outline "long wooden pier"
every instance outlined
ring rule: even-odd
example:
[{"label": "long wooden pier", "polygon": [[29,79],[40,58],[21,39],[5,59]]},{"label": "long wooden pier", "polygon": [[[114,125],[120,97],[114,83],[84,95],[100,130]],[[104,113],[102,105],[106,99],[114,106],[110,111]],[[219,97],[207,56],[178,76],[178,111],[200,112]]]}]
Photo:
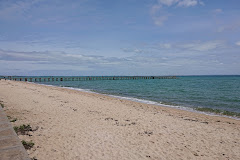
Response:
[{"label": "long wooden pier", "polygon": [[38,77],[32,76],[34,77],[26,76],[2,76],[0,79],[5,79],[17,81],[21,81],[36,82],[45,82],[62,81],[86,81],[103,80],[132,80],[149,79],[177,79],[177,77],[175,76],[77,76],[79,77],[75,76],[48,76]]}]

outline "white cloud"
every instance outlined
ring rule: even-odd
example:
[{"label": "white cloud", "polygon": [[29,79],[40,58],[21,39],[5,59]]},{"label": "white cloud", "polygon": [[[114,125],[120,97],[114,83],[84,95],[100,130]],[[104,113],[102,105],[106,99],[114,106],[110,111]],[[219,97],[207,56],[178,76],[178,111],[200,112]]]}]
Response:
[{"label": "white cloud", "polygon": [[164,22],[165,21],[169,18],[168,17],[167,15],[163,15],[165,16],[153,17],[153,18],[155,25],[160,26],[162,26]]},{"label": "white cloud", "polygon": [[[136,75],[136,73],[143,74],[165,73],[167,74],[170,69],[174,73],[179,67],[183,67],[181,70],[189,69],[189,65],[193,66],[197,70],[201,70],[204,65],[207,72],[209,66],[215,68],[222,64],[229,64],[229,66],[239,66],[238,60],[240,55],[238,54],[238,47],[233,48],[225,47],[224,42],[215,40],[217,41],[194,42],[184,43],[158,43],[142,45],[139,47],[134,47],[129,49],[125,48],[121,50],[124,52],[128,52],[139,53],[137,54],[130,54],[124,58],[90,55],[61,52],[21,52],[5,50],[0,50],[0,67],[2,69],[0,74],[20,74],[22,71],[22,75],[26,74],[39,75],[46,74],[57,75],[80,75],[97,75],[101,74],[105,75],[118,74],[127,75],[125,74]],[[240,46],[240,40],[235,44]],[[190,73],[186,70],[181,73]],[[164,70],[159,71],[159,67]]]},{"label": "white cloud", "polygon": [[168,43],[161,43],[160,45],[159,43],[160,48],[168,49],[172,48],[172,44]]},{"label": "white cloud", "polygon": [[237,41],[235,44],[238,46],[240,46],[240,41]]},{"label": "white cloud", "polygon": [[[145,56],[158,57],[157,55],[165,56],[166,57],[170,56],[175,57],[182,56],[199,55],[213,53],[220,51],[227,48],[227,46],[224,41],[216,40],[214,41],[206,41],[202,42],[200,41],[184,43],[162,43],[150,44],[146,46],[143,47],[145,48],[139,48],[135,47],[134,49],[128,48],[130,49],[123,49],[124,52],[141,53],[137,55]],[[238,43],[239,43],[240,46],[240,40]]]},{"label": "white cloud", "polygon": [[158,26],[162,26],[163,24],[168,18],[170,14],[166,12],[166,8],[169,7],[173,6],[180,7],[190,7],[198,5],[198,4],[203,5],[203,2],[200,0],[158,0],[158,3],[152,6],[150,13],[154,22],[154,24]]},{"label": "white cloud", "polygon": [[204,3],[202,1],[198,0],[158,0],[158,3],[162,5],[171,6],[175,5],[181,7],[189,7],[194,6],[198,4],[203,5]]},{"label": "white cloud", "polygon": [[153,5],[150,11],[151,14],[153,15],[157,13],[162,7],[161,5],[157,4],[158,5]]},{"label": "white cloud", "polygon": [[222,9],[216,9],[212,11],[214,12],[213,13],[217,14],[222,13],[223,13]]},{"label": "white cloud", "polygon": [[161,4],[165,5],[170,6],[180,1],[178,0],[159,0],[158,2]]},{"label": "white cloud", "polygon": [[240,21],[236,21],[230,24],[224,25],[226,26],[220,26],[218,29],[217,27],[217,32],[233,31],[239,30],[240,28]]},{"label": "white cloud", "polygon": [[176,45],[180,48],[189,50],[202,51],[207,51],[215,49],[224,47],[224,43],[221,41],[209,41],[205,42],[201,42],[189,43]]},{"label": "white cloud", "polygon": [[200,0],[199,0],[199,4],[203,6],[206,4],[202,1]]},{"label": "white cloud", "polygon": [[162,5],[160,4],[156,4],[158,5],[153,5],[150,11],[151,15],[155,25],[160,26],[162,26],[165,20],[166,21],[168,18],[169,14],[163,12],[162,7]]},{"label": "white cloud", "polygon": [[183,0],[179,2],[178,5],[179,6],[183,7],[187,7],[194,6],[198,4],[198,0]]},{"label": "white cloud", "polygon": [[76,16],[71,16],[74,11],[78,9],[78,12],[88,13],[92,11],[91,10],[90,7],[85,6],[85,0],[80,0],[76,1],[72,0],[67,1],[61,0],[55,0],[51,1],[45,0],[34,0],[30,1],[28,0],[6,1],[2,1],[0,0],[0,19],[2,19],[12,21],[28,21],[35,25],[44,24],[50,24],[54,23],[59,24],[71,22],[71,23],[76,22],[78,22],[80,18],[79,19],[80,15]]},{"label": "white cloud", "polygon": [[31,9],[34,4],[38,2],[37,0],[33,1],[17,1],[13,3],[9,2],[11,1],[6,1],[1,4],[0,9],[0,18],[19,18],[19,16],[20,16],[25,18],[29,16],[27,13],[29,10],[30,9]]},{"label": "white cloud", "polygon": [[122,50],[125,52],[140,53],[145,52],[141,49],[136,49],[138,48],[133,49],[129,48],[123,48]]},{"label": "white cloud", "polygon": [[102,62],[109,61],[107,60],[111,61],[112,59],[110,60],[107,58],[100,56],[91,55],[75,54],[71,54],[63,52],[47,52],[49,51],[41,52],[23,52],[4,50],[0,50],[0,60],[9,61],[29,61],[37,63],[51,63],[62,64],[60,63],[69,64],[75,64],[82,63],[80,64],[87,63],[92,63],[96,64]]}]

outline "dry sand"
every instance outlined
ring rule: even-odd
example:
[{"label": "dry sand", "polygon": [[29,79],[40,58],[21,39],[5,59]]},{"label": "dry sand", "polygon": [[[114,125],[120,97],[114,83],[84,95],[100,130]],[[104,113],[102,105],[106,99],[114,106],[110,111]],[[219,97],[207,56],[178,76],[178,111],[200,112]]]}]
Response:
[{"label": "dry sand", "polygon": [[37,131],[29,133],[33,136],[19,135],[20,139],[29,140],[33,140],[35,146],[28,152],[31,157],[35,156],[39,160],[88,160],[92,159],[97,160],[115,160],[144,159],[148,160],[187,159],[216,159],[220,160],[231,159],[240,159],[240,121],[224,117],[212,116],[169,108],[139,103],[110,97],[98,94],[82,92],[63,88],[46,86],[24,82],[6,81],[0,80],[0,99],[5,105],[5,110],[6,114],[19,120],[11,124],[14,126],[25,124],[29,124],[34,128],[39,127]]}]

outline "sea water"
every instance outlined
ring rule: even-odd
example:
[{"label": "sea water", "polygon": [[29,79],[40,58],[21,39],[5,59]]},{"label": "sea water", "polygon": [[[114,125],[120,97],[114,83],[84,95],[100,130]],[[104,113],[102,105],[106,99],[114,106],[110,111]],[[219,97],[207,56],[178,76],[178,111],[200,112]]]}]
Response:
[{"label": "sea water", "polygon": [[81,81],[65,81],[43,82],[37,82],[37,83],[67,87],[79,89],[83,89],[87,91],[91,91],[99,93],[123,97],[133,100],[151,103],[162,104],[169,106],[174,106],[194,109],[199,108],[204,108],[217,109],[225,111],[240,113],[240,76],[179,76],[179,79],[150,79],[128,80],[103,80]]}]

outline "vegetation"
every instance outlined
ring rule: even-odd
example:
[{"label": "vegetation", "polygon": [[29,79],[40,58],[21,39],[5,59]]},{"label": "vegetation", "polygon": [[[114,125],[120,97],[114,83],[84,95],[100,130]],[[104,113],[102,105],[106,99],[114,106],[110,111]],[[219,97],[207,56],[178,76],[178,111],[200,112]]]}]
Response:
[{"label": "vegetation", "polygon": [[199,111],[206,112],[215,113],[216,114],[229,116],[236,117],[240,118],[240,113],[233,112],[221,110],[219,109],[205,108],[197,108],[195,109]]},{"label": "vegetation", "polygon": [[18,127],[19,126],[14,126],[14,128],[15,132],[19,135],[20,134],[24,135],[28,134],[29,131],[32,131],[32,127],[29,125],[24,125],[26,124],[22,125]]},{"label": "vegetation", "polygon": [[4,104],[0,102],[1,107],[4,108]]},{"label": "vegetation", "polygon": [[11,122],[16,122],[17,120],[17,118],[13,118],[13,119],[9,121]]},{"label": "vegetation", "polygon": [[7,116],[11,123],[12,122],[16,122],[17,120],[17,118],[12,118],[11,116]]},{"label": "vegetation", "polygon": [[25,149],[27,150],[31,149],[34,145],[34,143],[32,141],[28,142],[24,140],[21,141]]}]

